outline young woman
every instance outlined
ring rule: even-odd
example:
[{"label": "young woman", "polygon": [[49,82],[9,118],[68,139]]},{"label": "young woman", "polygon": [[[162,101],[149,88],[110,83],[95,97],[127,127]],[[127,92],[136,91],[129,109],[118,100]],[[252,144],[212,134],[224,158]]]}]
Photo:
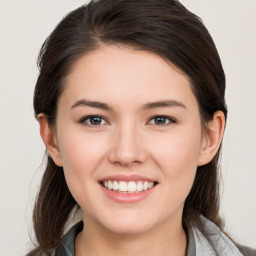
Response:
[{"label": "young woman", "polygon": [[[249,255],[249,249],[236,246],[222,231],[222,222],[219,216],[219,175],[218,170],[220,149],[227,113],[225,102],[225,76],[213,40],[199,18],[184,8],[177,0],[100,0],[90,2],[67,15],[56,28],[43,45],[39,59],[40,72],[35,89],[34,100],[35,113],[40,125],[40,132],[47,149],[47,165],[34,210],[34,225],[38,246],[27,255],[85,256],[96,255],[173,255],[177,256],[222,255],[229,256]],[[75,209],[82,209],[82,221],[73,226],[64,237],[64,230]]]}]

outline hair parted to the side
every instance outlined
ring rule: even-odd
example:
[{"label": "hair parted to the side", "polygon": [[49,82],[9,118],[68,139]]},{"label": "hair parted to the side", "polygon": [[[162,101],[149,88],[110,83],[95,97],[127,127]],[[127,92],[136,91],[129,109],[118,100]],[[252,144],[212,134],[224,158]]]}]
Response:
[{"label": "hair parted to the side", "polygon": [[[77,9],[68,14],[59,24],[43,44],[39,57],[39,63],[40,73],[36,85],[34,96],[34,102],[35,116],[41,113],[45,114],[50,125],[55,126],[58,99],[65,88],[65,78],[69,73],[75,61],[87,53],[96,49],[105,44],[113,45],[117,44],[124,45],[140,50],[146,50],[156,53],[171,62],[185,73],[191,81],[191,87],[198,101],[202,123],[202,128],[213,116],[214,112],[221,110],[227,115],[225,100],[225,77],[221,62],[214,43],[210,35],[200,19],[175,0],[101,0],[92,2]],[[62,168],[55,165],[49,156],[47,164],[35,205],[33,217],[35,233],[39,245],[27,255],[51,255],[52,250],[59,245],[63,234],[64,227],[74,207],[78,207],[67,186]],[[220,149],[212,161],[204,166],[198,167],[196,177],[192,189],[185,202],[183,217],[183,224],[185,229],[192,221],[204,233],[199,217],[200,213],[221,227],[221,222],[219,216],[219,173],[218,168]]]}]

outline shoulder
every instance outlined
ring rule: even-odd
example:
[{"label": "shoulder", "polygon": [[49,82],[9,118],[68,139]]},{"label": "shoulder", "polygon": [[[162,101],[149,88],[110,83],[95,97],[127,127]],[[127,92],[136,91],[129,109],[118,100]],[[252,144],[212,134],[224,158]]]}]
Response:
[{"label": "shoulder", "polygon": [[247,247],[239,246],[235,245],[214,223],[207,219],[201,216],[201,221],[204,227],[205,234],[200,231],[199,229],[192,225],[192,229],[195,241],[196,253],[197,256],[213,256],[217,255],[222,256],[256,256],[256,251]]},{"label": "shoulder", "polygon": [[240,251],[242,254],[242,255],[247,256],[256,256],[256,249],[253,249],[246,246],[239,245],[237,246]]},{"label": "shoulder", "polygon": [[75,239],[79,232],[80,233],[82,231],[83,227],[83,222],[81,221],[77,223],[63,236],[62,242],[61,240],[61,245],[57,248],[55,252],[55,256],[75,256]]}]

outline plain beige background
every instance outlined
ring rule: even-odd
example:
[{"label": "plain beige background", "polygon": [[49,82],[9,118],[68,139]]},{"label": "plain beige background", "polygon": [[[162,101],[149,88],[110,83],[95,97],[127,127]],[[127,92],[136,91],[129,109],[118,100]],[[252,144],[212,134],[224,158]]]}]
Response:
[{"label": "plain beige background", "polygon": [[[0,218],[0,256],[8,256],[25,255],[30,245],[29,233],[33,236],[31,221],[32,205],[43,170],[39,168],[43,158],[44,146],[39,136],[38,125],[33,116],[33,108],[32,103],[33,91],[37,75],[36,58],[43,41],[66,13],[86,2],[81,0],[23,0],[0,0],[0,116],[0,201],[1,205]],[[181,2],[189,9],[201,17],[214,39],[220,54],[227,77],[227,101],[229,109],[229,117],[224,142],[223,159],[222,163],[224,187],[222,191],[222,207],[221,214],[225,217],[227,229],[235,239],[252,247],[256,248],[256,167],[255,163],[256,155],[256,54],[256,0],[217,0],[213,1],[199,0],[182,0]]]}]

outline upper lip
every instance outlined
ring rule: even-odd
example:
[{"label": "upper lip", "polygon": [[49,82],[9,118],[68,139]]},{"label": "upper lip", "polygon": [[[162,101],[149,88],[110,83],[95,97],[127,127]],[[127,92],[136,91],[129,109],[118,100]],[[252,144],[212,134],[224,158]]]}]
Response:
[{"label": "upper lip", "polygon": [[131,175],[128,175],[118,174],[116,175],[110,175],[103,178],[98,181],[100,182],[109,180],[122,181],[147,181],[154,182],[156,181],[152,179],[145,176],[135,174]]}]

